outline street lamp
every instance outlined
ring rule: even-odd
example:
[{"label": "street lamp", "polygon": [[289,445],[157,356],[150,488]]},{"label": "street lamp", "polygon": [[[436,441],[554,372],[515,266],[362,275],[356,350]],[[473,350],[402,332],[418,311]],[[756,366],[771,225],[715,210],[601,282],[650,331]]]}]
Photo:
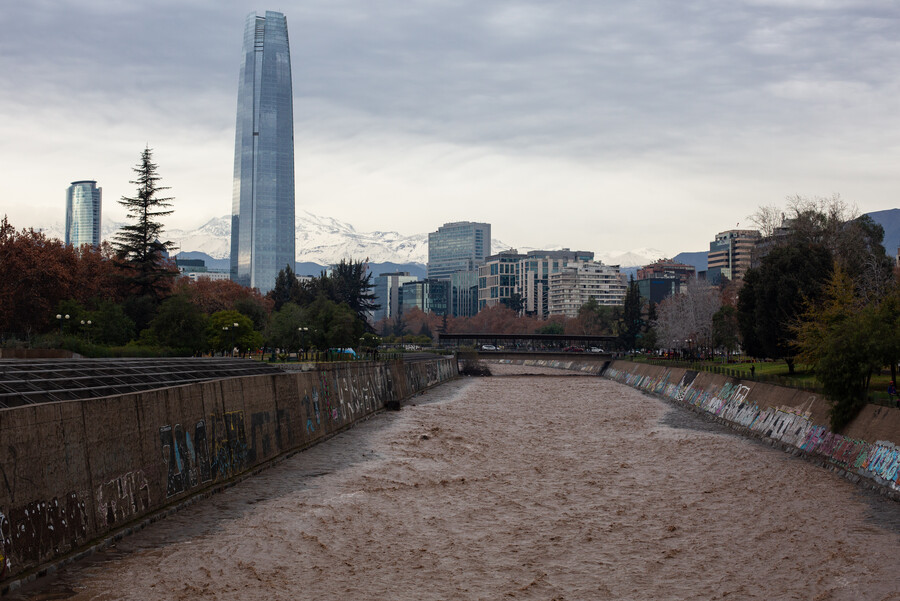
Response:
[{"label": "street lamp", "polygon": [[239,323],[234,321],[233,325],[234,329],[232,331],[232,339],[231,337],[232,345],[232,358],[234,355],[233,349],[235,348],[236,333],[238,326],[239,328]]},{"label": "street lamp", "polygon": [[[300,337],[300,349],[305,355],[305,338],[306,334],[309,330],[309,328],[304,326],[299,326],[298,330]],[[299,356],[298,359],[299,361]]]},{"label": "street lamp", "polygon": [[86,320],[82,319],[80,322],[82,329],[83,336],[89,341],[89,329],[92,324],[92,320]]},{"label": "street lamp", "polygon": [[62,329],[63,319],[67,320],[71,319],[69,314],[65,314],[64,316],[60,314],[57,314],[56,317],[59,321],[59,327],[60,335],[62,335]]}]

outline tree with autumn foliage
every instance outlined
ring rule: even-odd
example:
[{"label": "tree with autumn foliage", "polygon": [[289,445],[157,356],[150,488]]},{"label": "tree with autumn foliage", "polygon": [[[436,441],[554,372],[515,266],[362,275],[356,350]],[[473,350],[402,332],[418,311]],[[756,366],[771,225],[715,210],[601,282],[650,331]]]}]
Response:
[{"label": "tree with autumn foliage", "polygon": [[116,287],[118,270],[111,258],[110,246],[105,245],[98,249],[87,247],[75,249],[32,229],[17,231],[5,217],[0,222],[0,336],[26,338],[50,331],[59,326],[55,317],[61,302],[71,300],[94,309],[99,299],[121,301],[121,291]]}]

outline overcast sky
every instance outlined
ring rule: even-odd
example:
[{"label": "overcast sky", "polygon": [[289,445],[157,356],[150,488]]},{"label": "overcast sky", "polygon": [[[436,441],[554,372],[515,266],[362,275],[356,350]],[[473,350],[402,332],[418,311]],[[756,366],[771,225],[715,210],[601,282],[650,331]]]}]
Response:
[{"label": "overcast sky", "polygon": [[297,209],[350,222],[360,231],[393,230],[408,234],[432,231],[446,221],[490,221],[495,238],[527,247],[561,245],[600,252],[651,247],[668,254],[705,248],[718,231],[750,225],[748,217],[759,205],[783,205],[786,195],[829,196],[837,192],[864,212],[900,207],[900,4],[891,0],[631,0],[551,1],[431,0],[285,0],[269,7],[236,0],[31,0],[0,13],[0,210],[18,228],[63,222],[65,191],[71,180],[96,179],[104,190],[104,219],[124,219],[117,198],[134,192],[132,168],[148,143],[176,202],[168,226],[185,229],[230,213],[237,86],[244,19],[252,11],[279,10],[287,16],[292,55]]}]

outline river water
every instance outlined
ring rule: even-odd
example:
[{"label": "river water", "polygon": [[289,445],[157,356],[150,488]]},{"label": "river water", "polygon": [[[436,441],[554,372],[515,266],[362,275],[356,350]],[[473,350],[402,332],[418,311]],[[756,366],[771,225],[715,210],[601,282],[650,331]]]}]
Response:
[{"label": "river water", "polygon": [[120,541],[117,545],[10,595],[16,599],[159,599],[472,600],[733,599],[900,600],[900,504],[863,491],[817,466],[738,435],[629,388],[595,377],[501,365],[502,377],[460,379],[414,398],[401,412],[385,413]]}]

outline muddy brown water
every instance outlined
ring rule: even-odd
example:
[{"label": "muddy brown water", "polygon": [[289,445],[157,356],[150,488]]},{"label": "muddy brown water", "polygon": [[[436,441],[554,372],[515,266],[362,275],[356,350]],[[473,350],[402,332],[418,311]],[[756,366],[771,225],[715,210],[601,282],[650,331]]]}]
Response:
[{"label": "muddy brown water", "polygon": [[500,367],[502,374],[530,373],[542,376],[460,379],[417,397],[399,413],[386,413],[152,525],[107,550],[9,595],[15,599],[222,599],[408,600],[767,599],[900,600],[900,505],[862,490],[817,466],[740,436],[629,388],[596,377],[546,376],[531,368]]}]

